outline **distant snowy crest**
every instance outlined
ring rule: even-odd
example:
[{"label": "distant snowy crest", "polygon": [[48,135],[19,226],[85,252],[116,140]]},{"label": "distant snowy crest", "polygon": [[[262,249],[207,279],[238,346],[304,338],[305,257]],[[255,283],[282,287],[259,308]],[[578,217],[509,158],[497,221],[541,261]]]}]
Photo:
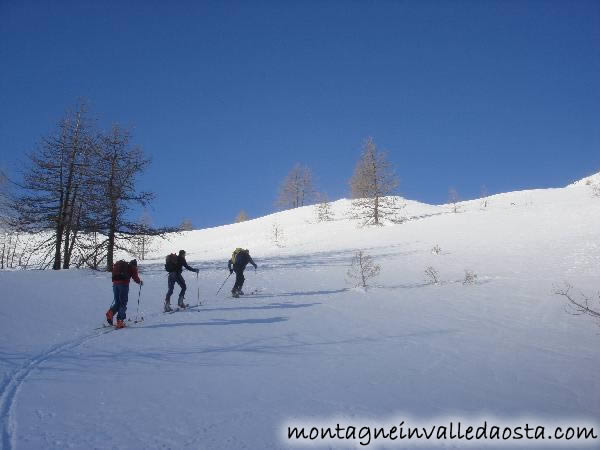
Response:
[{"label": "distant snowy crest", "polygon": [[570,186],[592,185],[600,185],[600,172],[594,174],[577,181],[571,184]]}]

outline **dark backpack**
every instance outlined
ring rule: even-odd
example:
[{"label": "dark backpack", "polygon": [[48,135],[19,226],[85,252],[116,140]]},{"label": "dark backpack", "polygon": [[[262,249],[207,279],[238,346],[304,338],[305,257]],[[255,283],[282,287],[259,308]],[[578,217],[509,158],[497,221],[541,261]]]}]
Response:
[{"label": "dark backpack", "polygon": [[130,275],[129,263],[123,260],[120,260],[113,264],[112,275],[112,280],[117,281],[128,280]]},{"label": "dark backpack", "polygon": [[168,272],[173,272],[177,270],[177,255],[173,253],[170,254],[166,256],[165,270]]}]

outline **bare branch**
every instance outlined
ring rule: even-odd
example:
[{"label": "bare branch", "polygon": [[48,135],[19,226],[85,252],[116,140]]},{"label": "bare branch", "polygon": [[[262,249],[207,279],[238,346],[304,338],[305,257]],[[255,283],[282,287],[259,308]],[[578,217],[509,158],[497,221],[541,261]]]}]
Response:
[{"label": "bare branch", "polygon": [[[576,298],[571,292],[573,286],[565,282],[564,287],[560,288],[555,288],[554,294],[560,295],[566,298],[570,302],[567,306],[567,313],[574,315],[587,315],[596,319],[600,319],[600,309],[595,309],[589,306],[591,299],[580,291],[579,298]],[[600,292],[598,296],[600,307]]]}]

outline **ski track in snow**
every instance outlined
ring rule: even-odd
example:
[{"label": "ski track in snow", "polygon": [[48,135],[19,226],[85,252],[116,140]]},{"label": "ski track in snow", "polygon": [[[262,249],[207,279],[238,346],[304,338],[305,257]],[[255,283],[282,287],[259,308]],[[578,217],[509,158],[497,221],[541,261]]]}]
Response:
[{"label": "ski track in snow", "polygon": [[[31,373],[39,366],[48,360],[52,357],[65,351],[72,350],[88,342],[101,337],[104,335],[117,330],[112,327],[104,327],[96,329],[92,334],[80,336],[78,338],[55,345],[31,358],[18,369],[14,371],[5,378],[0,389],[0,413],[2,433],[2,449],[7,450],[16,448],[17,427],[18,423],[14,416],[14,411],[17,397],[23,385]],[[159,316],[164,313],[154,313],[146,316],[151,317]],[[190,305],[188,311],[203,305]],[[137,325],[129,325],[128,328],[135,328]]]},{"label": "ski track in snow", "polygon": [[30,359],[18,369],[8,376],[4,382],[0,390],[0,412],[2,432],[2,449],[7,450],[16,448],[16,442],[17,422],[14,416],[14,409],[17,397],[21,388],[33,370],[46,361],[55,355],[67,350],[74,349],[87,342],[115,330],[111,329],[98,331],[89,335],[81,336],[73,340],[62,343],[51,347],[45,351]]}]

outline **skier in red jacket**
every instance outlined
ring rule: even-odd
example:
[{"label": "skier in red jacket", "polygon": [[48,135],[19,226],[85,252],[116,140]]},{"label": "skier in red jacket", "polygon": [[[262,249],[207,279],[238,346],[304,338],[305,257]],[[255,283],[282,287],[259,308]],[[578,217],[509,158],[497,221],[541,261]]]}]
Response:
[{"label": "skier in red jacket", "polygon": [[124,321],[126,317],[130,279],[133,278],[136,283],[143,285],[143,281],[139,278],[137,266],[137,261],[134,259],[128,263],[122,259],[113,264],[112,278],[114,299],[113,303],[106,313],[106,319],[109,324],[113,326],[113,317],[117,313],[117,321],[116,328],[123,328],[125,325]]}]

